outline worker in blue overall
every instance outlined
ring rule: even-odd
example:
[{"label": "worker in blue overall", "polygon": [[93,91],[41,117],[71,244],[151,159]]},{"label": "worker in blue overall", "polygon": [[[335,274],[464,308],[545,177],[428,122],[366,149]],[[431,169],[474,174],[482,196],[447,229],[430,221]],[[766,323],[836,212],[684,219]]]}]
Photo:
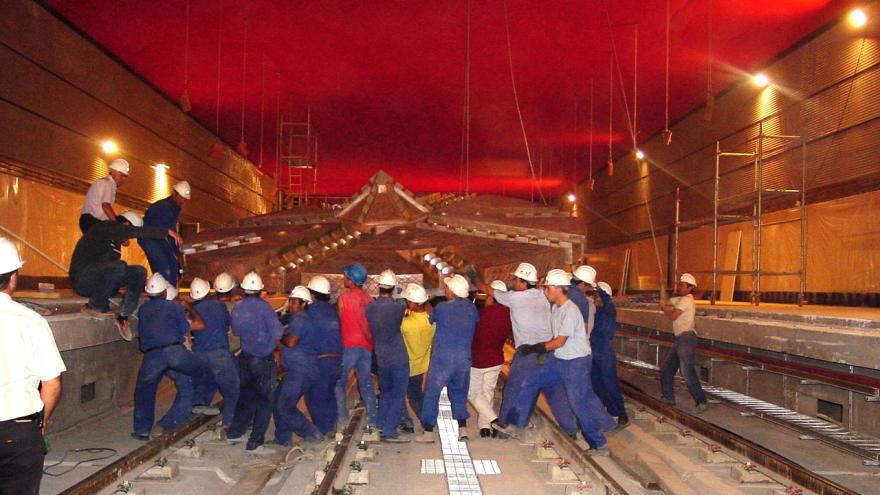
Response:
[{"label": "worker in blue overall", "polygon": [[263,446],[272,411],[272,397],[273,387],[276,381],[276,363],[273,354],[283,333],[283,328],[271,305],[259,296],[264,286],[259,274],[250,271],[242,280],[241,287],[244,291],[244,297],[234,308],[231,314],[232,333],[241,339],[241,351],[239,355],[240,385],[239,397],[232,424],[227,433],[228,443],[238,443],[248,427],[252,425],[252,431],[246,445],[246,450],[255,454],[270,454],[275,452]]},{"label": "worker in blue overall", "polygon": [[228,330],[231,322],[231,318],[225,303],[209,296],[210,288],[209,282],[200,278],[195,278],[190,286],[190,296],[193,308],[201,317],[204,322],[204,329],[194,331],[194,341],[192,349],[203,365],[203,372],[196,375],[192,380],[195,392],[193,412],[199,414],[217,414],[211,407],[217,386],[223,398],[222,425],[225,430],[231,426],[239,396],[240,382],[238,364],[229,349]]},{"label": "worker in blue overall", "polygon": [[[292,446],[292,433],[299,435],[304,441],[313,443],[321,440],[322,435],[314,425],[298,408],[299,401],[317,385],[319,372],[317,362],[317,358],[319,351],[317,329],[305,309],[312,300],[310,292],[305,286],[296,286],[289,295],[288,302],[289,321],[281,341],[281,357],[284,376],[277,391],[274,409],[275,431],[275,444],[287,446]],[[313,417],[315,411],[310,411]]]},{"label": "worker in blue overall", "polygon": [[[180,271],[181,252],[178,245],[170,237],[162,240],[146,239],[138,239],[138,243],[146,255],[152,271],[161,273],[169,284],[176,287]],[[182,207],[191,197],[191,188],[187,181],[180,181],[173,186],[173,190],[171,195],[150,205],[144,215],[144,225],[150,227],[159,227],[175,231],[178,230],[179,215]]]},{"label": "worker in blue overall", "polygon": [[330,281],[322,276],[313,276],[307,284],[312,300],[306,311],[316,329],[318,354],[317,356],[318,374],[317,382],[310,392],[306,394],[306,404],[312,416],[312,422],[322,435],[327,435],[335,429],[338,415],[335,393],[335,386],[340,376],[342,363],[342,347],[340,321],[336,308],[329,303],[331,291]]},{"label": "worker in blue overall", "polygon": [[393,295],[397,285],[397,278],[394,272],[389,269],[383,271],[378,278],[379,296],[366,306],[365,313],[373,338],[374,350],[378,367],[379,388],[378,423],[381,441],[393,443],[410,442],[409,437],[399,435],[398,428],[405,406],[405,400],[409,379],[409,357],[401,330],[401,325],[406,307],[405,299],[394,299]]},{"label": "worker in blue overall", "polygon": [[598,290],[593,292],[596,310],[594,327],[590,335],[590,343],[593,357],[591,373],[591,379],[594,391],[606,407],[609,414],[616,417],[618,426],[623,427],[628,425],[629,421],[618,380],[616,355],[613,345],[613,340],[617,325],[616,308],[612,298],[612,288],[605,282],[598,282]]},{"label": "worker in blue overall", "polygon": [[[190,417],[192,405],[192,387],[191,376],[197,373],[201,367],[196,357],[183,346],[185,335],[192,329],[201,330],[205,324],[196,312],[177,303],[166,299],[167,290],[169,286],[160,273],[154,273],[147,282],[145,290],[150,299],[138,309],[138,327],[140,348],[144,355],[138,374],[135,390],[135,404],[133,418],[133,437],[140,440],[149,440],[154,421],[156,392],[163,374],[167,373],[176,383],[178,396],[170,410],[159,420],[158,425],[165,430],[170,430]],[[192,325],[187,319],[188,312]]]},{"label": "worker in blue overall", "polygon": [[516,352],[521,355],[548,354],[544,364],[524,379],[521,393],[514,407],[518,415],[532,407],[529,397],[550,384],[562,384],[585,439],[589,445],[591,455],[608,455],[607,441],[603,433],[614,428],[615,423],[593,391],[589,380],[584,380],[591,370],[591,350],[581,312],[567,296],[571,283],[571,275],[562,269],[549,270],[546,277],[544,291],[546,297],[553,305],[551,313],[551,337],[548,341],[520,346]]},{"label": "worker in blue overall", "polygon": [[[487,284],[479,283],[479,288],[498,303],[509,307],[515,347],[551,340],[550,320],[550,305],[540,289],[536,287],[538,280],[536,267],[528,263],[520,263],[513,274],[515,278],[512,291],[504,292],[495,290]],[[534,407],[521,412],[519,416],[513,416],[513,406],[517,403],[523,380],[541,366],[546,357],[535,354],[524,355],[517,353],[513,358],[505,385],[499,415],[491,424],[494,430],[507,434],[516,434],[516,428],[508,428],[512,425],[518,427],[527,425]],[[571,437],[577,434],[577,425],[562,384],[549,384],[543,391],[553,414],[561,428]],[[535,405],[540,391],[525,399]]]},{"label": "worker in blue overall", "polygon": [[471,354],[472,342],[479,316],[475,306],[469,299],[469,283],[462,275],[454,275],[443,280],[447,300],[437,305],[429,317],[429,321],[436,324],[436,330],[430,358],[430,362],[421,415],[424,434],[415,440],[422,443],[433,443],[435,439],[434,431],[439,413],[439,402],[442,389],[446,387],[451,406],[452,417],[458,422],[458,431],[459,441],[467,441],[469,437],[467,426],[468,412],[467,405],[472,358]]},{"label": "worker in blue overall", "polygon": [[595,282],[597,272],[594,268],[588,265],[581,265],[574,270],[572,274],[572,282],[567,293],[570,300],[578,307],[581,312],[585,322],[586,330],[588,335],[592,333],[594,326],[596,311],[596,306],[593,297],[596,285]]}]

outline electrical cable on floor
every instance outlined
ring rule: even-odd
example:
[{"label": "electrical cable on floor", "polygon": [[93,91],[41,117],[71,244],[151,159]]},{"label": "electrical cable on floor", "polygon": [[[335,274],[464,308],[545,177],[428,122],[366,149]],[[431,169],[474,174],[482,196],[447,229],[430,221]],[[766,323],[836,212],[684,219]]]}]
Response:
[{"label": "electrical cable on floor", "polygon": [[[44,466],[42,473],[52,477],[59,477],[71,472],[81,465],[89,462],[93,462],[108,459],[117,455],[118,453],[116,449],[100,447],[91,447],[87,448],[68,449],[58,462]],[[59,473],[51,473],[49,470],[63,463],[69,454],[74,453],[82,453],[97,454],[97,453],[106,452],[106,455],[93,457],[78,461],[71,467]]]}]

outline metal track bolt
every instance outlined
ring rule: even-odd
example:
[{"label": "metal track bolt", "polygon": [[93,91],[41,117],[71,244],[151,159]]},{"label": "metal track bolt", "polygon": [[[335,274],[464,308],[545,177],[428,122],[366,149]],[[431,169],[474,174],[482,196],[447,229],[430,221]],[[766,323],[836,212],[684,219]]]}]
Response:
[{"label": "metal track bolt", "polygon": [[557,465],[561,468],[566,469],[570,469],[571,465],[571,462],[567,459],[560,459],[557,463]]},{"label": "metal track bolt", "polygon": [[362,471],[362,466],[360,462],[356,461],[352,461],[349,465],[350,470],[353,472],[358,472]]},{"label": "metal track bolt", "polygon": [[550,440],[544,440],[542,447],[545,449],[550,449],[554,447],[554,442]]}]

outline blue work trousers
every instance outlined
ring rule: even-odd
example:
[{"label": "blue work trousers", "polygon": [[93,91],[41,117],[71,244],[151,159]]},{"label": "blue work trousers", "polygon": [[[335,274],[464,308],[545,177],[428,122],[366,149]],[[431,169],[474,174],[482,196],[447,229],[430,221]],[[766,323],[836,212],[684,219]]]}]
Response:
[{"label": "blue work trousers", "polygon": [[337,403],[335,397],[335,388],[340,374],[342,357],[324,357],[318,359],[318,371],[317,382],[310,392],[305,395],[307,407],[311,414],[312,422],[323,436],[334,430],[338,418]]},{"label": "blue work trousers", "polygon": [[154,422],[155,412],[156,393],[163,374],[168,373],[177,386],[177,395],[171,408],[159,422],[163,428],[171,429],[191,416],[193,390],[190,376],[200,371],[200,364],[193,354],[180,345],[175,345],[170,347],[148,351],[144,356],[138,373],[135,391],[135,406],[133,416],[133,424],[134,432],[139,435],[149,435]]},{"label": "blue work trousers", "polygon": [[372,354],[368,349],[361,347],[346,347],[343,351],[341,373],[337,382],[335,391],[338,413],[338,420],[342,425],[348,421],[348,409],[346,399],[346,389],[349,379],[350,370],[354,369],[358,382],[361,398],[365,405],[368,425],[377,425],[377,403],[371,374]]},{"label": "blue work trousers", "polygon": [[432,428],[436,426],[439,413],[439,401],[442,390],[446,386],[451,407],[453,418],[460,421],[466,421],[469,417],[467,405],[470,376],[470,359],[457,362],[446,362],[438,360],[431,360],[421,413],[421,421],[424,428]]},{"label": "blue work trousers", "polygon": [[222,424],[228,426],[232,424],[240,392],[240,375],[237,362],[233,354],[226,349],[221,348],[195,353],[201,362],[203,367],[202,371],[193,377],[193,384],[195,391],[194,404],[210,405],[218,388],[223,398]]},{"label": "blue work trousers", "polygon": [[272,411],[272,394],[273,386],[276,380],[276,365],[272,354],[262,357],[255,356],[242,352],[239,356],[240,392],[232,424],[226,435],[231,439],[241,438],[248,426],[252,426],[252,431],[246,446],[247,450],[253,450],[264,443],[266,431],[268,427]]},{"label": "blue work trousers", "polygon": [[[406,394],[407,399],[412,410],[417,416],[420,415],[423,405],[424,393],[422,387],[424,380],[424,374],[419,374],[408,378]],[[404,404],[401,416],[401,421],[400,426],[412,428],[413,422],[408,411]]]},{"label": "blue work trousers", "polygon": [[[288,446],[292,445],[291,440],[292,433],[295,433],[306,441],[311,442],[320,440],[321,434],[312,422],[299,410],[298,405],[303,396],[312,392],[318,381],[317,376],[318,372],[317,363],[304,364],[288,371],[287,370],[277,391],[274,409],[275,431],[276,443]],[[313,417],[314,412],[310,411]]]},{"label": "blue work trousers", "polygon": [[124,261],[116,260],[88,265],[83,268],[72,283],[73,287],[78,294],[89,298],[88,306],[103,312],[109,311],[109,298],[113,295],[122,287],[127,287],[118,313],[122,316],[131,316],[137,308],[140,295],[144,287],[146,276],[146,271],[142,266],[134,265],[127,265]]},{"label": "blue work trousers", "polygon": [[179,260],[170,243],[172,241],[167,239],[163,240],[141,239],[139,243],[143,250],[148,260],[152,271],[161,273],[168,283],[176,287],[179,273]]},{"label": "blue work trousers", "polygon": [[623,398],[620,389],[617,374],[617,367],[616,356],[614,350],[604,349],[600,351],[593,350],[592,359],[592,365],[590,376],[593,389],[596,394],[605,406],[610,415],[618,417],[626,413]]},{"label": "blue work trousers", "polygon": [[[525,427],[528,423],[541,389],[529,393],[521,399],[523,381],[529,376],[539,371],[547,363],[539,364],[538,354],[521,355],[517,352],[514,356],[504,388],[499,416],[500,422],[521,427]],[[547,384],[543,389],[548,404],[559,426],[570,436],[575,435],[577,431],[577,423],[563,386],[559,382]],[[532,404],[529,408],[515,412],[515,406],[520,402]]]},{"label": "blue work trousers", "polygon": [[379,384],[378,425],[381,434],[386,437],[398,437],[397,427],[406,408],[405,401],[409,375],[409,364],[399,367],[378,367]]},{"label": "blue work trousers", "polygon": [[680,368],[690,394],[698,405],[708,402],[695,369],[695,355],[698,339],[697,334],[691,330],[676,336],[672,347],[661,367],[661,385],[662,395],[665,400],[673,404],[675,403],[674,382],[674,376]]},{"label": "blue work trousers", "polygon": [[561,381],[585,439],[592,448],[599,448],[605,445],[606,441],[603,433],[614,428],[616,423],[612,417],[607,413],[603,404],[593,391],[589,381],[583,378],[590,375],[592,356],[588,356],[567,360],[563,360],[552,357],[551,369],[556,368],[557,377],[550,378],[555,382]]}]

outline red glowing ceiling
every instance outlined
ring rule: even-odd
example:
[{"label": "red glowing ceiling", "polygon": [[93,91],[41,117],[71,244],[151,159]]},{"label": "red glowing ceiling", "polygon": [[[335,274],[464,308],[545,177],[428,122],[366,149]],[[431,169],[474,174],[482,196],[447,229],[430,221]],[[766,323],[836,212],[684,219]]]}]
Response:
[{"label": "red glowing ceiling", "polygon": [[[242,133],[242,102],[245,110],[244,136],[253,161],[274,174],[278,96],[285,119],[305,120],[308,108],[320,139],[318,190],[323,194],[351,195],[380,167],[416,192],[460,190],[467,2],[382,1],[190,0],[189,92],[193,115],[210,129],[216,129],[219,40],[220,136],[235,148]],[[607,158],[610,40],[603,0],[552,0],[546,1],[507,0],[514,71],[524,121],[536,167],[540,164],[548,195],[558,194],[587,175],[590,79],[594,79],[594,170],[604,164]],[[511,84],[505,30],[504,0],[471,1],[470,158],[470,190],[529,196],[532,186]],[[48,4],[176,101],[183,91],[187,0],[47,0]],[[816,0],[713,0],[714,93],[741,77],[731,68],[754,69],[852,7],[848,1]],[[634,24],[638,22],[638,136],[649,137],[664,126],[665,0],[607,0],[629,104],[633,106]],[[706,100],[709,0],[671,0],[670,116],[673,121]],[[620,89],[615,88],[613,138],[617,155],[630,145]],[[247,39],[247,65],[243,75],[244,33]],[[265,66],[265,90],[261,90],[261,75]],[[260,116],[265,120],[261,145]]]}]

